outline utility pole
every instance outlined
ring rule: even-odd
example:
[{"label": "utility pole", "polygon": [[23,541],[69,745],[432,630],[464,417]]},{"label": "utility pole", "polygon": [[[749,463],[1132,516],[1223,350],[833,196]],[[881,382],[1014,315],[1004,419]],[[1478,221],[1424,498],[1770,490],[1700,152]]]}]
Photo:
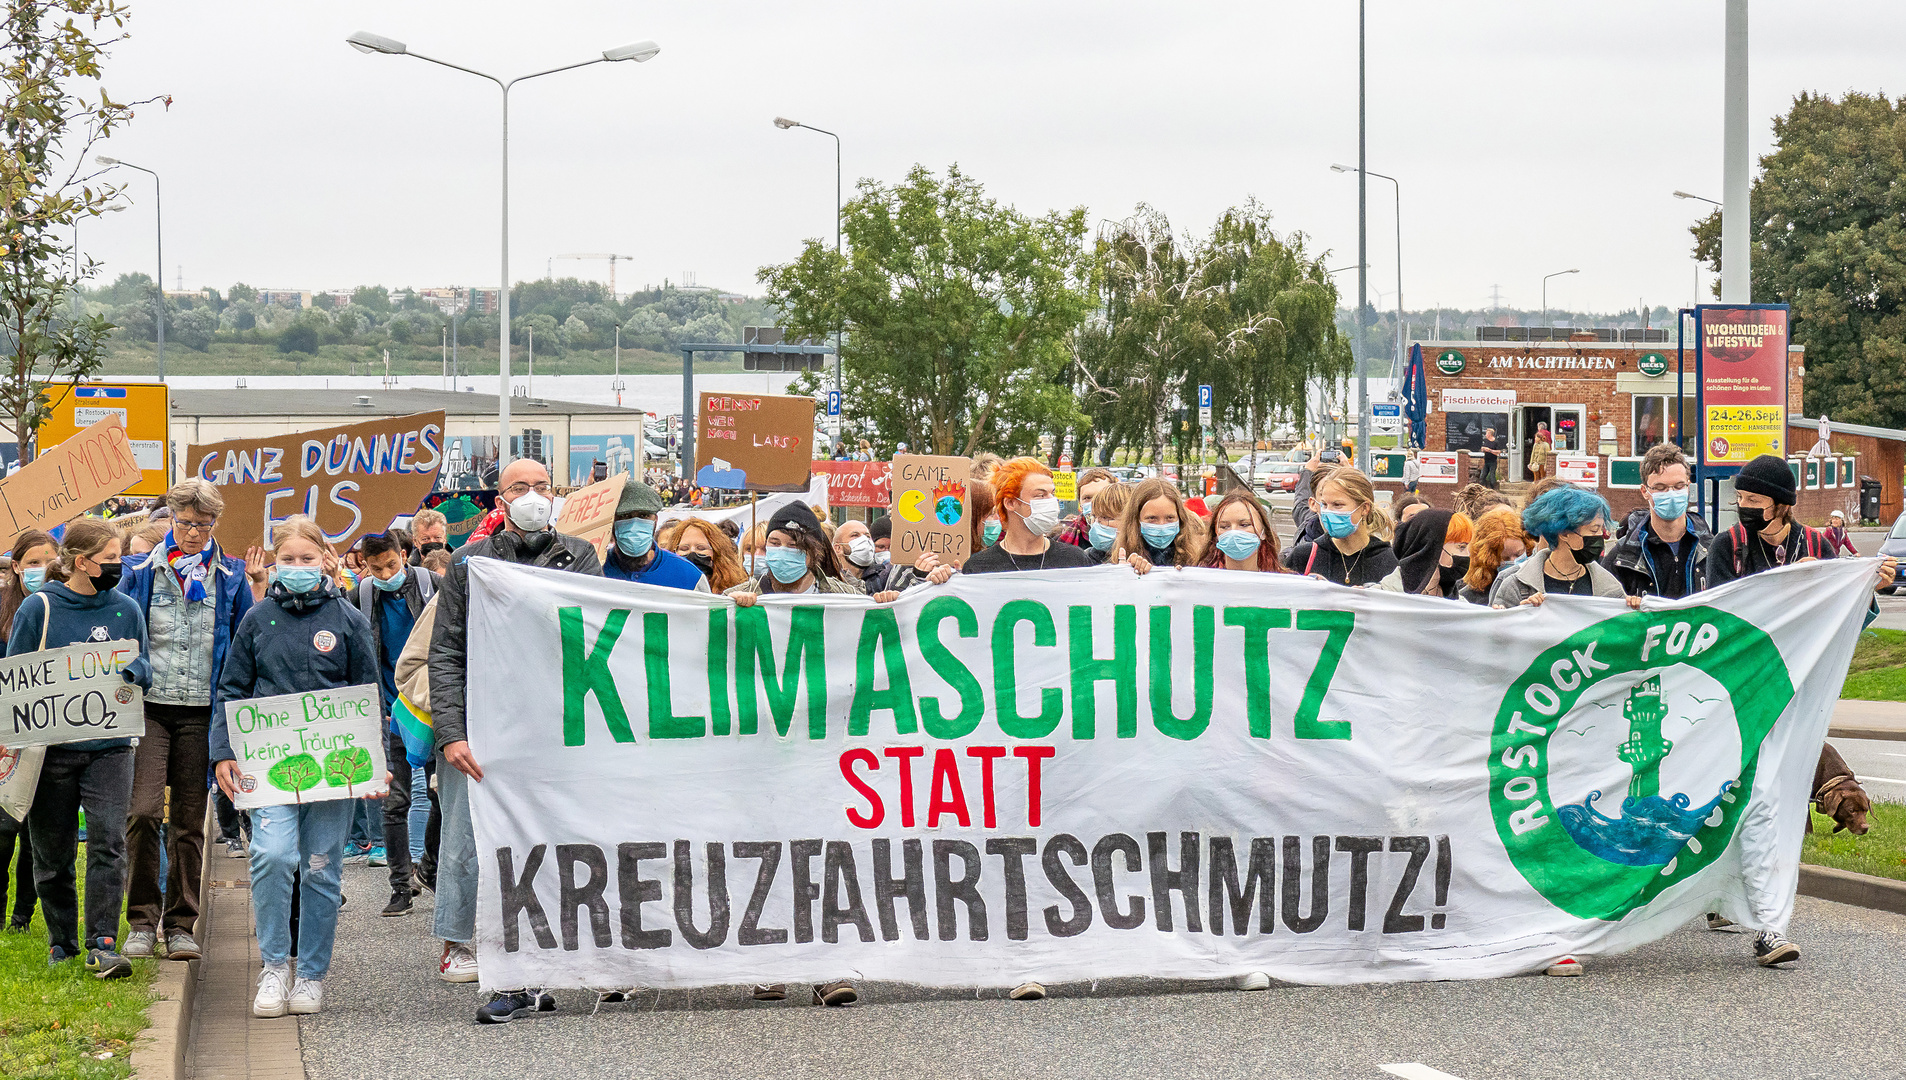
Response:
[{"label": "utility pole", "polygon": [[1748,0],[1725,0],[1725,39],[1723,185],[1721,281],[1721,300],[1727,303],[1751,303],[1749,204],[1750,198]]},{"label": "utility pole", "polygon": [[1359,141],[1358,174],[1359,225],[1358,238],[1358,305],[1357,314],[1358,336],[1354,355],[1358,373],[1357,468],[1367,474],[1369,470],[1369,404],[1365,338],[1367,334],[1367,112],[1366,79],[1367,75],[1366,16],[1367,0],[1359,0]]}]

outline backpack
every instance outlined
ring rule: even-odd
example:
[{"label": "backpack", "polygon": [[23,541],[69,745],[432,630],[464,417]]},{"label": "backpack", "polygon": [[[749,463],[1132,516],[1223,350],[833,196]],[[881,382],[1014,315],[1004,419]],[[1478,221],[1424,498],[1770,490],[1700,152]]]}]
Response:
[{"label": "backpack", "polygon": [[[1734,575],[1737,579],[1742,575],[1744,568],[1744,552],[1749,539],[1746,527],[1737,523],[1728,530],[1728,535],[1732,549]],[[1820,531],[1795,522],[1794,527],[1802,531],[1803,540],[1804,557],[1821,558],[1823,540]]]}]

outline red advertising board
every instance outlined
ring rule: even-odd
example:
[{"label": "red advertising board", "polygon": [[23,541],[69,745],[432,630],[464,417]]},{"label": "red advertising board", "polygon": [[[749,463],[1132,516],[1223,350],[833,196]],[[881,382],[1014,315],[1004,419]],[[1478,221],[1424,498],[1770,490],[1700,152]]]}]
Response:
[{"label": "red advertising board", "polygon": [[828,505],[832,507],[874,507],[884,509],[891,505],[890,479],[891,462],[815,461],[811,467],[814,472],[828,475]]},{"label": "red advertising board", "polygon": [[1700,444],[1702,465],[1740,466],[1763,454],[1785,457],[1788,402],[1789,310],[1782,306],[1701,305],[1697,311],[1702,430]]}]

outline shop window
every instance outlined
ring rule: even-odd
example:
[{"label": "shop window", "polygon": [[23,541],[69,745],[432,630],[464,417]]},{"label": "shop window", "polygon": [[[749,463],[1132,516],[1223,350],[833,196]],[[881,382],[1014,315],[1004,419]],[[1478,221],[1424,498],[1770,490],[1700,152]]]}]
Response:
[{"label": "shop window", "polygon": [[1509,427],[1509,413],[1467,412],[1450,412],[1444,414],[1446,420],[1445,449],[1449,451],[1463,450],[1478,454],[1482,448],[1485,429],[1494,429],[1496,445],[1500,448],[1506,444],[1505,440]]},{"label": "shop window", "polygon": [[1667,439],[1670,428],[1670,420],[1668,412],[1668,400],[1667,396],[1637,395],[1633,397],[1632,450],[1633,456],[1642,456],[1653,446]]}]

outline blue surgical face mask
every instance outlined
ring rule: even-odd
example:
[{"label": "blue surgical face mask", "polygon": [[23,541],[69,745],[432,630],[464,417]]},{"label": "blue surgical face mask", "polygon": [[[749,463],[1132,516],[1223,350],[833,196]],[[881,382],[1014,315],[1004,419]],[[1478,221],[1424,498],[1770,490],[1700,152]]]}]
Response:
[{"label": "blue surgical face mask", "polygon": [[778,547],[770,546],[765,552],[765,562],[770,573],[776,581],[783,585],[792,585],[808,573],[808,557],[804,549],[796,547]]},{"label": "blue surgical face mask", "polygon": [[1177,521],[1165,524],[1141,523],[1139,529],[1142,538],[1147,545],[1156,550],[1167,549],[1177,537],[1180,531],[1180,525]]},{"label": "blue surgical face mask", "polygon": [[616,546],[624,555],[634,558],[640,558],[648,554],[653,546],[655,527],[655,520],[636,518],[614,522],[613,529]]},{"label": "blue surgical face mask", "polygon": [[313,592],[320,588],[324,580],[324,571],[318,567],[279,566],[275,574],[275,580],[291,593],[299,594]]},{"label": "blue surgical face mask", "polygon": [[1676,491],[1665,491],[1652,493],[1650,497],[1654,513],[1663,520],[1669,521],[1681,518],[1686,513],[1689,503],[1689,492],[1686,488]]},{"label": "blue surgical face mask", "polygon": [[1091,509],[1091,503],[1089,499],[1078,504],[1078,511],[1081,516],[1089,521],[1093,517]]},{"label": "blue surgical face mask", "polygon": [[407,579],[407,571],[401,570],[388,579],[380,579],[373,575],[371,579],[375,588],[385,592],[396,592],[401,589]]},{"label": "blue surgical face mask", "polygon": [[1001,524],[995,520],[988,520],[983,527],[982,535],[985,545],[990,546],[997,543],[1002,530]]},{"label": "blue surgical face mask", "polygon": [[1093,548],[1103,553],[1110,553],[1116,539],[1118,530],[1114,527],[1095,522],[1089,527],[1090,542]]},{"label": "blue surgical face mask", "polygon": [[1327,510],[1322,510],[1319,514],[1324,530],[1330,537],[1339,539],[1348,537],[1356,531],[1356,525],[1353,513]]},{"label": "blue surgical face mask", "polygon": [[32,567],[22,570],[20,577],[25,592],[29,594],[36,593],[43,586],[46,576],[46,567]]},{"label": "blue surgical face mask", "polygon": [[1232,529],[1221,534],[1217,539],[1216,543],[1221,552],[1229,558],[1241,561],[1250,557],[1257,552],[1262,543],[1261,538],[1251,532],[1241,529]]}]

